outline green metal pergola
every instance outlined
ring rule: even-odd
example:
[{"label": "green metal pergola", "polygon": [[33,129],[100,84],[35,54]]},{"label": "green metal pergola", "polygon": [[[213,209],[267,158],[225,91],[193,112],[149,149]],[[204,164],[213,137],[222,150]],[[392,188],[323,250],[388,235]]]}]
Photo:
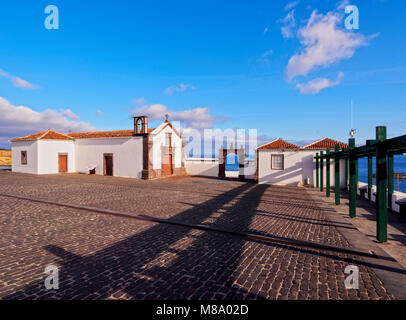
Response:
[{"label": "green metal pergola", "polygon": [[349,138],[349,148],[340,149],[338,144],[333,151],[328,149],[326,155],[322,152],[314,157],[316,161],[316,187],[323,191],[324,186],[323,175],[323,163],[326,158],[326,196],[329,197],[331,188],[330,183],[330,161],[332,157],[334,158],[335,184],[334,188],[335,194],[335,204],[340,205],[340,159],[345,159],[345,189],[349,191],[349,215],[352,219],[356,217],[356,207],[358,176],[358,159],[368,157],[368,198],[371,199],[372,195],[372,183],[373,179],[372,160],[374,156],[376,159],[376,184],[377,190],[376,194],[377,214],[377,233],[376,237],[379,242],[387,242],[388,202],[391,209],[392,203],[392,198],[394,191],[394,155],[402,154],[406,153],[406,135],[390,139],[386,139],[386,126],[376,127],[376,140],[366,140],[366,145],[359,147],[355,147],[355,138]]}]

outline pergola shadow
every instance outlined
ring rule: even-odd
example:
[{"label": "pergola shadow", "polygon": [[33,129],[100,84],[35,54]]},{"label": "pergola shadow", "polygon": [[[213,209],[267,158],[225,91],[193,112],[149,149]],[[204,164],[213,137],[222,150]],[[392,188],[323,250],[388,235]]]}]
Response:
[{"label": "pergola shadow", "polygon": [[[157,224],[144,231],[88,256],[74,255],[64,248],[49,244],[43,248],[58,257],[60,283],[58,290],[46,290],[43,280],[34,282],[22,289],[2,299],[105,299],[115,295],[125,295],[132,299],[212,299],[216,298],[239,299],[247,298],[262,299],[261,295],[253,295],[233,285],[233,273],[239,264],[245,242],[243,239],[194,230],[187,228]],[[186,220],[200,223],[225,206],[238,195],[240,196],[234,205],[226,208],[223,214],[229,217],[225,220],[219,219],[210,226],[227,228],[223,224],[233,222],[233,212],[243,210],[247,213],[243,223],[248,227],[266,187],[249,184],[243,184],[199,205],[175,216],[170,219],[179,221]],[[251,201],[245,201],[248,196]]]}]

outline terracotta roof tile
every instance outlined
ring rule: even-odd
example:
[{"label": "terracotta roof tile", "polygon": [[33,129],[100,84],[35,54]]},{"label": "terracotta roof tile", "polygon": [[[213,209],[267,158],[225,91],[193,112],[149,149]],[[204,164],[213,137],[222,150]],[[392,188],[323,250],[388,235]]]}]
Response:
[{"label": "terracotta roof tile", "polygon": [[334,149],[336,144],[338,144],[340,148],[348,148],[348,144],[342,142],[327,138],[326,138],[319,140],[308,145],[302,148],[307,149]]},{"label": "terracotta roof tile", "polygon": [[57,132],[52,130],[48,130],[41,132],[32,134],[24,137],[15,138],[10,140],[12,142],[17,141],[36,140],[46,139],[53,140],[72,140],[72,138],[66,135]]},{"label": "terracotta roof tile", "polygon": [[[68,137],[69,136],[76,139],[103,138],[124,137],[130,137],[134,135],[134,130],[118,130],[116,131],[108,131],[92,132],[72,133],[68,134]],[[149,134],[150,133],[155,129],[151,128],[147,130]]]},{"label": "terracotta roof tile", "polygon": [[67,134],[71,137],[76,139],[95,138],[100,138],[121,137],[129,137],[134,135],[134,130],[120,130],[116,131],[107,131],[93,132],[89,132],[73,133]]},{"label": "terracotta roof tile", "polygon": [[285,141],[281,139],[277,139],[273,141],[259,147],[258,146],[258,150],[277,149],[300,149],[300,147]]},{"label": "terracotta roof tile", "polygon": [[[132,130],[105,131],[94,132],[90,132],[72,133],[65,135],[52,130],[47,130],[41,132],[32,134],[24,137],[15,138],[10,140],[12,142],[18,141],[35,140],[45,139],[56,140],[71,140],[75,139],[96,138],[101,138],[124,137],[130,137],[134,135],[134,131]],[[155,129],[153,128],[148,129],[148,133],[150,133]]]}]

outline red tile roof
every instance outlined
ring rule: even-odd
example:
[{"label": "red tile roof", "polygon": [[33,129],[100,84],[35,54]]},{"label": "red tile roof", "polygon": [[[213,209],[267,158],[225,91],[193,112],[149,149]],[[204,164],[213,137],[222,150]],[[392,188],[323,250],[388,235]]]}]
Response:
[{"label": "red tile roof", "polygon": [[308,145],[302,148],[305,149],[334,149],[336,144],[338,144],[340,148],[348,148],[348,144],[342,142],[327,138],[326,138],[319,140]]},{"label": "red tile roof", "polygon": [[[129,130],[107,131],[93,132],[71,133],[65,135],[52,130],[47,130],[42,132],[29,135],[24,137],[16,138],[9,140],[12,142],[16,141],[35,140],[43,139],[58,140],[67,140],[91,138],[102,138],[125,137],[130,137],[134,135],[134,130]],[[155,129],[153,128],[148,129],[148,133],[150,133]]]},{"label": "red tile roof", "polygon": [[[134,130],[119,130],[117,131],[108,131],[92,132],[72,133],[68,134],[68,137],[69,136],[76,139],[103,138],[124,137],[129,137],[134,136]],[[148,128],[148,133],[151,133],[154,129],[153,128],[149,129]]]},{"label": "red tile roof", "polygon": [[285,141],[281,139],[277,139],[273,141],[259,147],[258,146],[258,150],[277,149],[300,149],[300,147]]},{"label": "red tile roof", "polygon": [[90,132],[70,133],[69,136],[76,139],[95,138],[100,138],[121,137],[129,137],[134,135],[134,130],[120,130],[116,131],[110,131]]},{"label": "red tile roof", "polygon": [[72,140],[73,138],[68,136],[49,129],[48,130],[41,132],[32,134],[24,137],[16,138],[9,140],[12,142],[17,141],[36,140],[48,139],[49,140]]}]

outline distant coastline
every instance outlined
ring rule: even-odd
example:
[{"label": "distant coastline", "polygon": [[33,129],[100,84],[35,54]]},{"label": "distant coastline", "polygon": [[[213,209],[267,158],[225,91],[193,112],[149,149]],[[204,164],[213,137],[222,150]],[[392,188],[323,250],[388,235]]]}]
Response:
[{"label": "distant coastline", "polygon": [[0,149],[0,166],[11,166],[11,150],[4,149]]}]

